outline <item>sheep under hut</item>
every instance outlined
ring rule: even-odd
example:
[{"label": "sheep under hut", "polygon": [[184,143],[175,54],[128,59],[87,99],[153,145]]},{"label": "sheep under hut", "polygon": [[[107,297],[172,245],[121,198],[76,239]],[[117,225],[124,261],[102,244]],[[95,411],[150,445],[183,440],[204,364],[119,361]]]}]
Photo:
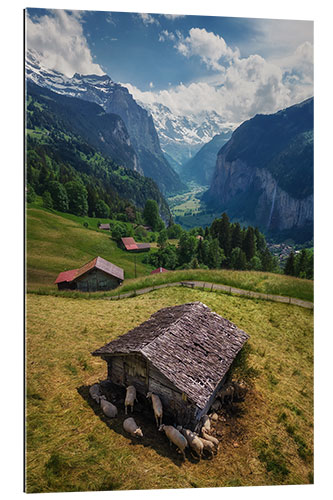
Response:
[{"label": "sheep under hut", "polygon": [[148,320],[104,346],[96,350],[92,354],[100,357],[107,362],[108,378],[112,383],[124,387],[133,385],[138,393],[144,396],[150,391],[159,396],[163,406],[163,413],[175,423],[193,430],[199,429],[201,419],[210,409],[225,380],[229,368],[249,336],[228,320],[213,312],[202,302],[195,302],[161,309],[153,314]]}]

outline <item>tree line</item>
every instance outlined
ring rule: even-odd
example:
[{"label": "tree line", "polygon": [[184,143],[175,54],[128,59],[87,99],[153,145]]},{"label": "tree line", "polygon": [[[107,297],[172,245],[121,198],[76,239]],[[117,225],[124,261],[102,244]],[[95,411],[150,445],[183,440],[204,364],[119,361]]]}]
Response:
[{"label": "tree line", "polygon": [[[158,267],[163,267],[167,269],[206,268],[212,269],[225,268],[244,270],[258,270],[274,272],[279,270],[277,259],[270,252],[267,246],[264,235],[256,228],[250,226],[246,228],[241,227],[239,223],[231,223],[226,213],[223,213],[221,217],[214,220],[211,225],[204,230],[200,227],[186,232],[177,224],[173,224],[159,232],[158,241],[158,251],[146,255],[144,261],[149,264]],[[174,238],[178,239],[177,247],[168,241]]]}]

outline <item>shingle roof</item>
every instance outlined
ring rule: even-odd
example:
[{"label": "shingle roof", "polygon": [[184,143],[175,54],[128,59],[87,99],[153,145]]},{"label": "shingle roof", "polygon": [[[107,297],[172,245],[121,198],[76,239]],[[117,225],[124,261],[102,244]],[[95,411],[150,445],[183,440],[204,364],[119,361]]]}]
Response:
[{"label": "shingle roof", "polygon": [[79,277],[83,275],[89,271],[94,268],[98,269],[123,281],[124,279],[124,273],[123,269],[102,258],[98,256],[84,265],[80,268],[63,272],[59,274],[55,282],[55,284],[66,281],[69,282],[73,281]]},{"label": "shingle roof", "polygon": [[109,343],[93,352],[95,356],[104,355],[138,353],[142,354],[147,359],[181,391],[185,393],[200,408],[204,408],[216,387],[227,372],[236,356],[250,336],[228,320],[213,312],[205,305],[200,302],[196,302],[162,309],[154,314],[145,322]]},{"label": "shingle roof", "polygon": [[135,238],[129,237],[123,237],[121,239],[124,245],[127,250],[137,250],[138,248],[138,247],[134,239]]},{"label": "shingle roof", "polygon": [[60,272],[55,282],[55,284],[63,282],[71,282],[75,276],[78,270],[76,269],[72,269],[74,270],[63,271],[65,272]]},{"label": "shingle roof", "polygon": [[150,249],[150,244],[148,243],[136,243],[133,237],[123,237],[121,239],[127,251],[128,250],[148,249]]}]

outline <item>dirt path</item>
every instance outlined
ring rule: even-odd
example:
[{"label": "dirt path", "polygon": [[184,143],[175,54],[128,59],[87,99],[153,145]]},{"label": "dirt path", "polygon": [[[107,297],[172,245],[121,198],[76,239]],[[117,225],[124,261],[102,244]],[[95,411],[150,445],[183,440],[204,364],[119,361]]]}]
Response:
[{"label": "dirt path", "polygon": [[246,290],[220,284],[198,281],[188,281],[184,282],[176,282],[163,284],[136,290],[106,298],[109,300],[117,300],[131,297],[151,292],[157,289],[176,286],[184,286],[192,288],[202,288],[208,291],[216,291],[220,290],[231,294],[244,295],[250,297],[279,302],[287,303],[310,309],[314,308],[313,302],[305,301],[300,299],[284,296],[263,293]]}]

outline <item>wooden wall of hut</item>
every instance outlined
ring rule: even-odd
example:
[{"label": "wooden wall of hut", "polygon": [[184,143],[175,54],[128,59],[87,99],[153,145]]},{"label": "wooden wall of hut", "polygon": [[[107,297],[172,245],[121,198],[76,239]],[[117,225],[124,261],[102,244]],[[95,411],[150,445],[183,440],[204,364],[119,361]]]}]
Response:
[{"label": "wooden wall of hut", "polygon": [[75,281],[77,284],[77,289],[81,291],[89,292],[105,290],[110,290],[116,288],[121,283],[118,279],[98,269],[92,269],[92,270],[76,280]]},{"label": "wooden wall of hut", "polygon": [[188,400],[187,396],[174,386],[171,381],[155,368],[152,364],[139,354],[125,354],[102,357],[108,362],[108,378],[114,383],[126,387],[129,385],[134,385],[139,393],[145,396],[149,391],[158,395],[162,401],[164,414],[174,423],[182,425],[193,430],[198,423],[197,419],[200,409],[194,404]]}]

